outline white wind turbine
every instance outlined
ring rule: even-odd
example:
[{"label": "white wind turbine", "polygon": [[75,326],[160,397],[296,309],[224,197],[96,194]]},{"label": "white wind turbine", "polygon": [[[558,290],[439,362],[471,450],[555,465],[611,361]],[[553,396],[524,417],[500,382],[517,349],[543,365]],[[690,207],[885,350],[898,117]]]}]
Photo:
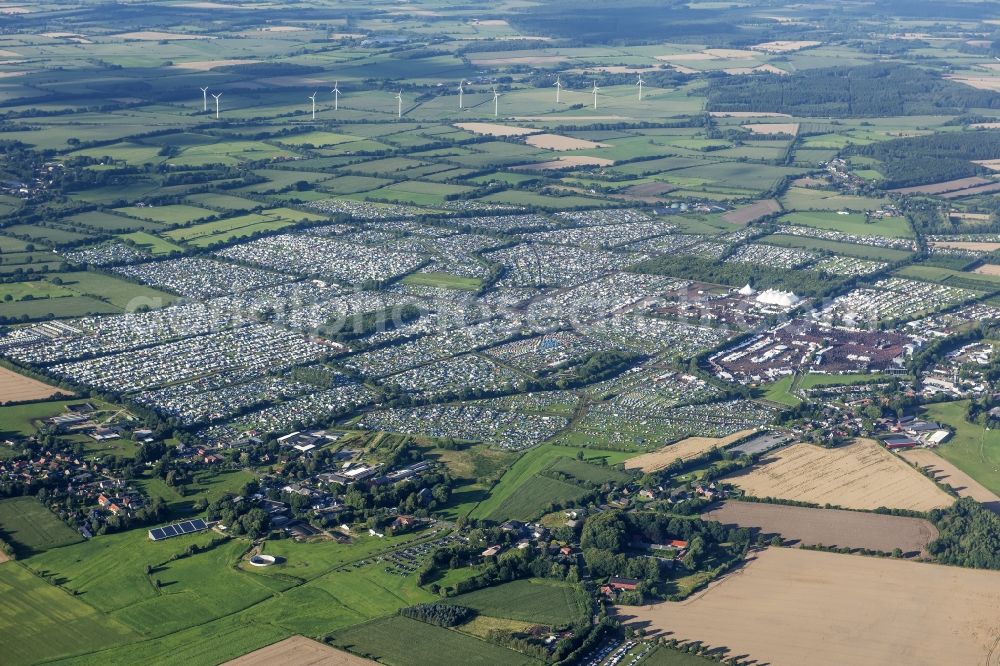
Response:
[{"label": "white wind turbine", "polygon": [[598,94],[599,88],[596,81],[595,81],[593,86],[592,93],[594,97],[593,108],[596,109],[598,108]]},{"label": "white wind turbine", "polygon": [[562,86],[560,78],[557,75],[557,80],[555,84],[556,92],[556,103],[559,104],[560,102],[560,95]]},{"label": "white wind turbine", "polygon": [[216,111],[215,109],[216,119],[219,119],[220,105],[220,100],[222,93],[217,94],[212,95],[215,101]]},{"label": "white wind turbine", "polygon": [[340,93],[339,88],[339,81],[335,81],[335,85],[331,91],[335,97],[335,104],[334,109],[335,111],[339,109],[339,97]]},{"label": "white wind turbine", "polygon": [[398,104],[398,109],[397,113],[399,118],[401,119],[402,111],[402,97],[401,95],[402,91],[400,90],[395,97],[396,97]]},{"label": "white wind turbine", "polygon": [[316,111],[316,102],[317,92],[312,93],[314,94],[306,98],[311,100],[311,110],[312,120],[315,121]]},{"label": "white wind turbine", "polygon": [[495,87],[493,87],[494,103],[495,108],[494,111],[494,117],[498,117],[498,101],[500,96]]},{"label": "white wind turbine", "polygon": [[208,87],[203,87],[199,89],[203,92],[203,112],[208,112],[207,99],[207,93]]},{"label": "white wind turbine", "polygon": [[459,108],[460,110],[464,108],[463,98],[464,94],[464,86],[465,82],[463,78],[458,87],[459,99]]},{"label": "white wind turbine", "polygon": [[641,103],[642,99],[642,88],[644,83],[642,79],[641,75],[639,75],[638,80],[636,84],[638,87],[638,99]]}]

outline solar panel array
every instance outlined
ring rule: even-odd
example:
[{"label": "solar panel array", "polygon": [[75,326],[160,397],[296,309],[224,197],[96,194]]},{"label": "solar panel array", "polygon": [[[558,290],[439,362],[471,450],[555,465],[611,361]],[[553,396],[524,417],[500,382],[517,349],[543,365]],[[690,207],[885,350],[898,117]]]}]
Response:
[{"label": "solar panel array", "polygon": [[149,531],[149,535],[152,540],[157,541],[177,536],[184,534],[188,534],[204,530],[208,528],[204,520],[200,519],[191,520],[169,525],[159,528],[154,528]]}]

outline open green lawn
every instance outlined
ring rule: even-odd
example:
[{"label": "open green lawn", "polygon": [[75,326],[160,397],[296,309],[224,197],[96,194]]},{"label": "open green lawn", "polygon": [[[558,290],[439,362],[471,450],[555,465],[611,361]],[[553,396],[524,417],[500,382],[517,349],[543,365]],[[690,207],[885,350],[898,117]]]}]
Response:
[{"label": "open green lawn", "polygon": [[408,666],[412,664],[433,664],[440,666],[524,666],[542,663],[535,659],[459,632],[435,626],[404,617],[396,615],[333,633],[333,645],[372,658],[391,666]]},{"label": "open green lawn", "polygon": [[184,224],[216,215],[214,211],[189,205],[176,204],[172,205],[136,207],[128,207],[116,209],[115,212],[135,218],[157,222],[168,225]]},{"label": "open green lawn", "polygon": [[470,516],[476,518],[485,518],[493,513],[506,501],[519,492],[521,488],[553,461],[562,457],[574,458],[580,450],[586,460],[603,459],[609,464],[617,464],[637,454],[593,449],[582,449],[546,443],[529,450],[516,461],[492,489],[488,498],[478,504]]},{"label": "open green lawn", "polygon": [[66,591],[44,581],[15,562],[0,564],[0,626],[0,642],[3,646],[3,663],[9,666],[35,664],[71,655],[105,648],[139,638],[134,632],[116,620],[104,616],[88,604]]},{"label": "open green lawn", "polygon": [[95,403],[93,400],[73,399],[30,403],[0,407],[0,436],[11,436],[7,433],[29,436],[38,432],[34,422],[66,413],[67,406],[88,402]]},{"label": "open green lawn", "polygon": [[556,626],[572,623],[588,616],[590,606],[589,596],[581,587],[560,581],[541,579],[522,579],[500,585],[486,588],[449,598],[447,602],[475,609],[479,614]]},{"label": "open green lawn", "polygon": [[79,542],[83,539],[80,534],[71,528],[34,497],[18,497],[0,501],[0,539],[9,543],[15,550],[19,557]]},{"label": "open green lawn", "polygon": [[993,492],[1000,494],[1000,430],[988,430],[979,425],[965,421],[965,416],[969,401],[955,401],[928,405],[926,409],[927,417],[951,427],[955,432],[952,438],[936,449],[937,453],[961,469]]},{"label": "open green lawn", "polygon": [[454,289],[472,291],[478,291],[482,286],[482,281],[478,279],[456,276],[441,272],[431,272],[429,273],[414,273],[407,276],[403,279],[404,283],[409,284],[448,289]]},{"label": "open green lawn", "polygon": [[157,236],[142,231],[119,235],[123,240],[130,241],[149,252],[155,256],[161,256],[168,255],[174,252],[184,252],[184,248],[178,245],[169,242]]},{"label": "open green lawn", "polygon": [[764,387],[764,399],[786,406],[793,407],[801,403],[801,399],[791,393],[795,378],[792,374],[775,382],[768,384]]},{"label": "open green lawn", "polygon": [[848,243],[804,236],[774,234],[758,239],[763,243],[791,247],[829,251],[837,254],[875,260],[880,260],[893,262],[903,260],[914,254],[905,250]]},{"label": "open green lawn", "polygon": [[913,233],[907,220],[902,217],[894,217],[878,220],[873,218],[870,222],[866,222],[865,214],[851,213],[843,215],[835,211],[818,211],[816,212],[795,212],[784,215],[777,220],[778,224],[798,225],[842,232],[842,233],[862,236],[871,235],[878,235],[895,238],[913,238]]},{"label": "open green lawn", "polygon": [[106,274],[89,271],[79,271],[68,273],[51,274],[50,279],[60,278],[65,288],[81,296],[89,296],[103,300],[125,311],[133,311],[143,306],[156,309],[173,303],[176,297],[165,292]]},{"label": "open green lawn", "polygon": [[642,662],[643,666],[706,666],[717,663],[717,662],[695,655],[685,653],[665,647],[654,648],[650,655]]}]

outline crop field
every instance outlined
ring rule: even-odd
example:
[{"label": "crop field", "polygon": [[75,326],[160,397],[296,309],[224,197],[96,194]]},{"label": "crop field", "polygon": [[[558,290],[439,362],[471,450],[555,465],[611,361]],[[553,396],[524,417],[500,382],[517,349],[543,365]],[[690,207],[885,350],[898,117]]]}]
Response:
[{"label": "crop field", "polygon": [[267,666],[278,663],[287,666],[362,666],[374,665],[376,662],[333,648],[317,641],[300,636],[295,636],[247,654],[225,663],[225,666]]},{"label": "crop field", "polygon": [[27,665],[114,646],[119,643],[137,639],[137,635],[121,623],[105,617],[85,602],[42,580],[17,563],[9,562],[0,567],[0,592],[4,601],[0,606],[0,635],[4,636],[4,662],[13,666]]},{"label": "crop field", "polygon": [[640,455],[625,461],[625,469],[638,469],[648,473],[662,469],[679,459],[683,461],[698,457],[714,448],[723,448],[752,434],[753,430],[743,430],[723,438],[703,437],[689,437],[663,447],[656,451]]},{"label": "crop field", "polygon": [[32,497],[20,497],[0,501],[0,532],[4,541],[12,545],[19,556],[23,556],[79,542],[82,538],[79,533],[69,527],[46,507]]},{"label": "crop field", "polygon": [[749,494],[761,498],[769,497],[856,509],[896,508],[923,511],[951,505],[952,498],[917,471],[872,440],[860,439],[850,444],[831,449],[803,443],[798,443],[768,454],[754,467],[731,476],[728,480]]},{"label": "crop field", "polygon": [[[1000,601],[1000,573],[889,559],[873,558],[785,548],[770,548],[754,555],[742,570],[730,574],[687,601],[618,609],[622,622],[644,625],[647,635],[661,634],[680,640],[697,640],[730,656],[741,655],[776,666],[794,666],[799,664],[876,666],[899,661],[922,666],[934,666],[941,663],[987,664],[1000,635],[1000,621],[992,610]],[[954,599],[965,600],[957,607]]]},{"label": "crop field", "polygon": [[375,659],[390,666],[404,666],[415,663],[432,663],[442,666],[492,666],[498,664],[514,666],[528,666],[542,663],[532,658],[461,633],[400,616],[392,616],[334,633],[332,644],[360,655]]},{"label": "crop field", "polygon": [[703,514],[704,519],[758,530],[766,536],[779,534],[786,545],[823,546],[889,552],[896,548],[911,556],[920,554],[931,540],[937,537],[938,531],[931,523],[923,519],[861,512],[748,502],[728,501]]},{"label": "crop field", "polygon": [[475,609],[481,615],[554,626],[570,624],[586,616],[590,608],[589,598],[580,587],[566,583],[544,579],[522,579],[449,598],[448,602]]},{"label": "crop field", "polygon": [[507,497],[486,517],[490,520],[501,520],[508,517],[520,520],[532,520],[547,512],[552,504],[570,505],[583,498],[589,492],[583,487],[556,479],[540,476],[533,476],[520,485],[516,493]]},{"label": "crop field", "polygon": [[60,393],[70,396],[69,392],[20,374],[6,368],[0,367],[0,404],[12,402],[32,401],[48,398]]}]

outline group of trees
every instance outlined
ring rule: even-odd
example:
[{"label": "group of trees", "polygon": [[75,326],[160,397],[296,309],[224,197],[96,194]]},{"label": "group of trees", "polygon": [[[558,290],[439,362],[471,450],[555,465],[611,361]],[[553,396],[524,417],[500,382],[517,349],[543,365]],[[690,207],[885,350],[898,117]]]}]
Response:
[{"label": "group of trees", "polygon": [[252,538],[260,538],[267,533],[270,523],[269,515],[262,509],[246,499],[236,502],[232,496],[225,496],[207,505],[207,520],[218,520],[228,528],[229,533],[237,535],[246,535]]},{"label": "group of trees", "polygon": [[930,514],[930,518],[939,531],[939,536],[927,546],[928,552],[941,562],[962,566],[989,569],[1000,569],[1000,516],[985,508],[974,499],[966,497],[960,499],[950,507],[943,509],[935,509]]},{"label": "group of trees", "polygon": [[899,188],[974,176],[986,173],[984,168],[972,162],[976,160],[994,159],[1000,152],[1000,138],[992,131],[968,130],[894,139],[861,146],[853,146],[848,153],[879,160],[879,170],[885,178],[881,183],[884,188]]},{"label": "group of trees", "polygon": [[786,76],[767,73],[743,77],[718,76],[713,78],[708,93],[708,108],[712,111],[781,112],[801,117],[878,117],[912,115],[930,115],[960,113],[969,108],[991,109],[1000,107],[1000,94],[975,88],[944,79],[932,72],[902,65],[882,63],[855,67],[837,67],[801,70]]},{"label": "group of trees", "polygon": [[447,627],[452,627],[464,624],[475,617],[476,611],[470,608],[463,606],[438,602],[432,602],[402,608],[399,612],[404,616],[438,626]]}]

